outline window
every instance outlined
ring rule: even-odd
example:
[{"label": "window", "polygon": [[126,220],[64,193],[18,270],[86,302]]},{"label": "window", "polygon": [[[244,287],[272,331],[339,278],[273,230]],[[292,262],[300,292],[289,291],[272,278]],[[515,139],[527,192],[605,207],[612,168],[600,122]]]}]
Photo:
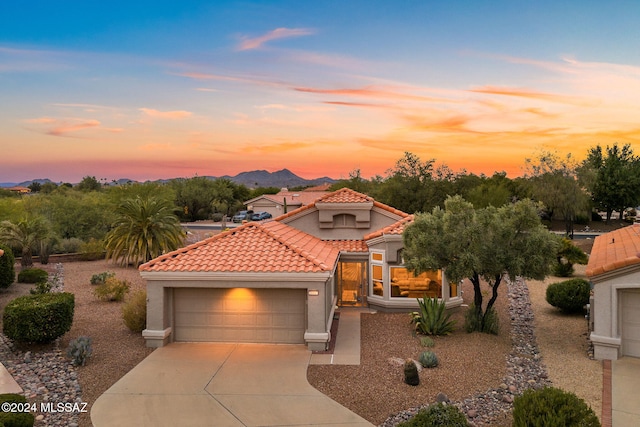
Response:
[{"label": "window", "polygon": [[404,267],[390,267],[390,274],[391,297],[410,298],[421,298],[425,296],[433,298],[442,298],[442,275],[441,270],[431,270],[416,276]]},{"label": "window", "polygon": [[356,218],[354,215],[344,214],[338,214],[333,217],[333,228],[356,228]]},{"label": "window", "polygon": [[380,296],[384,296],[384,282],[383,259],[383,253],[372,252],[371,255],[371,276],[373,288],[373,295]]}]

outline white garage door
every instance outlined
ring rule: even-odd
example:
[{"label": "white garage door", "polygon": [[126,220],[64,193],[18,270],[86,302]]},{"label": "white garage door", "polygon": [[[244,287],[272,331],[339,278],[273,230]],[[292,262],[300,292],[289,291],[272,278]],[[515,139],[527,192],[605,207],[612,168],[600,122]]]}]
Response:
[{"label": "white garage door", "polygon": [[245,288],[223,289],[178,288],[174,290],[174,341],[197,342],[240,342],[263,343],[304,343],[304,334],[306,326],[306,291],[295,289],[249,289]]},{"label": "white garage door", "polygon": [[620,297],[621,303],[622,323],[621,327],[622,347],[622,354],[628,356],[640,357],[640,290],[628,290],[622,292]]}]

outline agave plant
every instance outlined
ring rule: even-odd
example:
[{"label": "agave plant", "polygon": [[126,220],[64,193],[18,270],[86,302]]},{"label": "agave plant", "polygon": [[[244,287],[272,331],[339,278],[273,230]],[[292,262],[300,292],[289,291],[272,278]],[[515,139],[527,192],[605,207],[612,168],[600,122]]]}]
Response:
[{"label": "agave plant", "polygon": [[450,313],[447,313],[445,303],[440,301],[436,298],[429,298],[425,296],[421,299],[417,299],[419,305],[420,311],[410,313],[412,322],[415,326],[417,332],[426,335],[446,335],[452,332],[455,326],[455,321],[450,320]]}]

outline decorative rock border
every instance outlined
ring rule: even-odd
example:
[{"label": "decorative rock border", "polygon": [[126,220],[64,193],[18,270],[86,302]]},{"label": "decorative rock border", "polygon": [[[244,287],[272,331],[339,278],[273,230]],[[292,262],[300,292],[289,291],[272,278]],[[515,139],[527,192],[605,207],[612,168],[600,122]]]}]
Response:
[{"label": "decorative rock border", "polygon": [[[519,278],[512,282],[506,279],[511,323],[511,330],[512,350],[506,358],[506,374],[499,387],[468,398],[460,402],[452,402],[443,394],[438,395],[438,401],[455,405],[465,413],[471,425],[477,427],[495,425],[496,421],[503,418],[508,413],[512,411],[514,398],[530,388],[540,388],[551,385],[545,366],[542,362],[536,342],[534,331],[534,315],[531,305],[527,286],[523,279]],[[429,405],[424,405],[419,407],[407,410],[388,418],[379,427],[392,427],[411,418],[421,409]]]}]

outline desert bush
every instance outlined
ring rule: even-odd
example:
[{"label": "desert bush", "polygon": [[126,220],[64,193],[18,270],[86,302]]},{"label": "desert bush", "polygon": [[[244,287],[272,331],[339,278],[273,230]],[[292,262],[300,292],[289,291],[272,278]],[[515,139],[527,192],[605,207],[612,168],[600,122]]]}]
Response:
[{"label": "desert bush", "polygon": [[4,289],[9,287],[15,280],[15,267],[14,269],[15,259],[12,250],[8,246],[0,244],[0,249],[4,251],[4,254],[0,258],[0,289]]},{"label": "desert bush", "polygon": [[125,280],[120,280],[113,277],[109,277],[103,284],[99,285],[94,289],[94,293],[97,298],[103,301],[122,301],[127,293],[129,292],[130,287],[129,283]]},{"label": "desert bush", "polygon": [[70,293],[50,293],[18,297],[7,304],[3,314],[3,331],[6,336],[15,341],[29,343],[49,343],[60,337],[70,330],[73,321],[74,309],[74,295]]},{"label": "desert bush", "polygon": [[464,316],[465,320],[464,325],[465,330],[469,333],[476,331],[478,331],[495,335],[498,335],[499,331],[499,318],[495,308],[492,307],[484,313],[484,326],[480,325],[481,319],[476,315],[475,305],[471,303]]},{"label": "desert bush", "polygon": [[104,244],[101,240],[91,238],[90,240],[82,244],[80,249],[81,259],[86,261],[99,260],[104,259],[106,251]]},{"label": "desert bush", "polygon": [[404,364],[404,382],[409,385],[415,386],[419,385],[420,381],[419,377],[418,368],[415,362],[411,359],[407,359]]},{"label": "desert bush", "polygon": [[589,303],[590,291],[590,286],[589,282],[583,279],[576,278],[552,284],[547,287],[546,294],[546,301],[553,306],[567,313],[574,313],[583,311],[585,305]]},{"label": "desert bush", "polygon": [[81,239],[75,237],[69,238],[62,239],[58,242],[54,248],[55,253],[75,253],[80,252],[81,248],[84,243]]},{"label": "desert bush", "polygon": [[93,285],[101,285],[105,283],[107,279],[115,276],[115,272],[106,272],[98,273],[91,276],[90,283]]},{"label": "desert bush", "polygon": [[438,366],[439,362],[437,357],[435,353],[431,351],[425,351],[421,353],[419,357],[419,361],[424,368],[434,368]]},{"label": "desert bush", "polygon": [[146,318],[147,310],[146,291],[136,291],[123,306],[123,319],[126,326],[133,332],[142,332],[146,327]]},{"label": "desert bush", "polygon": [[546,387],[538,390],[528,389],[522,395],[515,398],[513,406],[513,427],[559,427],[572,426],[597,427],[601,425],[595,413],[586,403],[583,399],[578,398],[575,394],[552,387]]},{"label": "desert bush", "polygon": [[48,278],[48,273],[44,270],[36,268],[28,268],[30,269],[25,269],[19,272],[18,277],[18,283],[32,283],[45,282]]},{"label": "desert bush", "polygon": [[92,355],[92,338],[85,336],[80,336],[70,342],[67,351],[67,356],[71,359],[74,366],[85,366],[88,358]]},{"label": "desert bush", "polygon": [[430,348],[435,346],[435,342],[434,341],[431,337],[427,336],[424,336],[420,338],[420,343],[422,347],[426,347]]},{"label": "desert bush", "polygon": [[[33,427],[35,420],[34,415],[28,412],[12,412],[2,410],[4,411],[0,411],[0,426],[7,427]],[[0,404],[5,403],[10,403],[27,404],[28,402],[26,398],[19,394],[7,393],[5,394],[0,394]]]},{"label": "desert bush", "polygon": [[587,254],[578,247],[568,238],[562,238],[557,252],[557,263],[554,268],[554,274],[559,277],[569,277],[573,275],[574,271],[573,264],[587,264],[588,260]]},{"label": "desert bush", "polygon": [[413,418],[405,422],[398,424],[398,427],[426,427],[431,426],[440,427],[466,427],[469,425],[465,415],[456,406],[437,403],[419,411]]},{"label": "desert bush", "polygon": [[451,314],[447,312],[444,301],[439,301],[435,298],[424,297],[423,299],[417,299],[420,311],[410,313],[412,323],[414,323],[417,332],[427,335],[446,335],[452,332],[455,326],[455,321],[449,319]]}]

